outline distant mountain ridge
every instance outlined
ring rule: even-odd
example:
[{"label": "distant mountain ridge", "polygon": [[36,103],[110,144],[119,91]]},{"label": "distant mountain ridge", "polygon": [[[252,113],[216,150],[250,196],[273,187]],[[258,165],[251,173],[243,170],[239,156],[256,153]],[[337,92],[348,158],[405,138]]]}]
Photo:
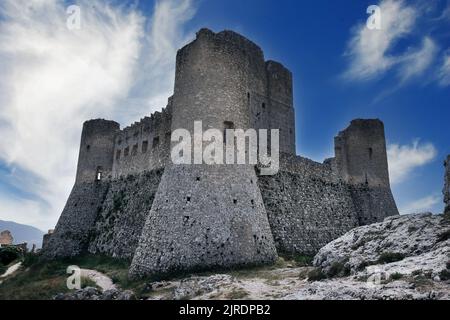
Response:
[{"label": "distant mountain ridge", "polygon": [[32,226],[17,223],[10,221],[6,221],[0,220],[0,232],[5,230],[9,230],[14,238],[13,242],[16,244],[27,242],[29,248],[31,248],[35,243],[37,248],[41,248],[42,244],[42,237],[46,233]]}]

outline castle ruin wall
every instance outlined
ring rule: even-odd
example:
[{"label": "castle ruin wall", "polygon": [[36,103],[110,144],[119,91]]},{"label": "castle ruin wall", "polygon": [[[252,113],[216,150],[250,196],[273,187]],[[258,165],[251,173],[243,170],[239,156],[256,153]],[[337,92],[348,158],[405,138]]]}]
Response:
[{"label": "castle ruin wall", "polygon": [[444,181],[444,186],[443,191],[445,207],[444,210],[445,214],[450,214],[450,155],[448,155],[444,163],[445,170]]}]

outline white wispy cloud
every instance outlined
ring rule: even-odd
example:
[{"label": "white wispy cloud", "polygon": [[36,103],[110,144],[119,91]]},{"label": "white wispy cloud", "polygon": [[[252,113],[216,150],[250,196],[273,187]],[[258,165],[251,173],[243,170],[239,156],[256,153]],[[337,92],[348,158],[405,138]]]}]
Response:
[{"label": "white wispy cloud", "polygon": [[74,181],[81,126],[84,120],[97,117],[111,118],[125,124],[164,106],[173,89],[173,79],[176,51],[190,36],[183,32],[183,24],[196,12],[192,1],[158,0],[153,14],[148,21],[137,9],[102,1],[79,0],[82,17],[81,30],[70,31],[66,26],[66,3],[61,0],[1,0],[0,8],[0,161],[7,164],[11,171],[8,181],[15,183],[26,193],[34,195],[30,200],[0,193],[0,218],[32,224],[43,229],[53,226],[60,214]]},{"label": "white wispy cloud", "polygon": [[450,50],[448,50],[444,56],[442,60],[442,62],[437,75],[439,84],[442,86],[450,86]]},{"label": "white wispy cloud", "polygon": [[411,50],[404,55],[401,60],[401,64],[399,67],[399,76],[403,83],[404,82],[416,76],[423,74],[426,69],[430,66],[434,59],[438,50],[437,46],[433,40],[429,37],[425,37],[422,42],[422,46],[417,49]]},{"label": "white wispy cloud", "polygon": [[405,5],[404,1],[386,0],[380,2],[379,6],[381,11],[381,30],[367,28],[365,23],[359,24],[353,28],[352,35],[345,54],[350,60],[349,68],[344,75],[350,79],[370,79],[383,73],[401,60],[401,57],[388,54],[389,50],[403,37],[411,33],[413,29],[417,16],[417,12],[413,7]]},{"label": "white wispy cloud", "polygon": [[[424,74],[432,65],[439,51],[439,47],[433,39],[424,32],[418,29],[418,22],[422,17],[422,11],[435,7],[427,2],[409,2],[401,0],[382,0],[379,4],[381,15],[381,29],[369,30],[364,22],[353,27],[351,38],[348,43],[345,53],[349,63],[344,75],[347,80],[353,81],[370,80],[382,76],[390,70],[395,70],[400,81],[399,85],[403,84],[409,80]],[[399,42],[406,39],[420,44],[411,46],[400,52],[396,47]]]},{"label": "white wispy cloud", "polygon": [[397,184],[403,181],[417,168],[427,164],[434,160],[437,155],[437,151],[435,147],[432,143],[420,143],[418,139],[411,144],[407,145],[392,144],[388,144],[387,149],[389,168],[389,172],[391,184]]},{"label": "white wispy cloud", "polygon": [[428,212],[432,212],[434,206],[438,205],[442,200],[441,196],[435,195],[430,195],[423,198],[421,198],[410,203],[404,206],[399,208],[400,213],[403,214],[419,213]]}]

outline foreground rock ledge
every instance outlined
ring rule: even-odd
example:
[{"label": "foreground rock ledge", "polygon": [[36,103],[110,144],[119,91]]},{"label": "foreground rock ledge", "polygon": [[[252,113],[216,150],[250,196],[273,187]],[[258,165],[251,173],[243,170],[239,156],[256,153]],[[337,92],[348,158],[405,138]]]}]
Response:
[{"label": "foreground rock ledge", "polygon": [[[314,267],[299,267],[280,260],[276,266],[237,271],[230,274],[217,274],[206,276],[195,275],[181,279],[148,283],[146,296],[140,299],[257,299],[328,300],[409,299],[450,299],[450,282],[449,277],[450,269],[450,221],[440,215],[422,214],[386,218],[383,222],[356,228],[322,248],[314,259]],[[106,293],[102,295],[89,288],[68,296],[59,295],[56,299],[129,299],[134,297],[129,291],[124,295]],[[320,280],[314,281],[313,275],[321,275]]]}]

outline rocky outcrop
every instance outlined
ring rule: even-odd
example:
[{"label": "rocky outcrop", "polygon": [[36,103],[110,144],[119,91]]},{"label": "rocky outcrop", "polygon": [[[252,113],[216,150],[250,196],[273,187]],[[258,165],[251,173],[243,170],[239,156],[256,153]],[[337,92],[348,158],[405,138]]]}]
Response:
[{"label": "rocky outcrop", "polygon": [[86,287],[86,288],[63,294],[62,293],[57,295],[52,299],[57,300],[136,300],[135,296],[133,292],[129,290],[122,291],[117,289],[113,289],[102,292],[96,288],[92,287]]},{"label": "rocky outcrop", "polygon": [[296,267],[294,262],[285,263],[281,266],[204,277],[194,276],[179,280],[154,283],[148,287],[155,299],[271,299],[324,300],[446,300],[450,300],[450,221],[442,215],[417,214],[385,218],[383,222],[356,228],[322,248],[314,259],[315,269],[311,267]]},{"label": "rocky outcrop", "polygon": [[404,275],[422,272],[431,272],[433,278],[438,276],[446,270],[450,259],[450,221],[441,215],[428,214],[422,214],[388,217],[383,222],[357,228],[352,230],[334,241],[323,247],[315,257],[314,264],[322,270],[327,276],[342,275],[348,275],[371,276],[375,273],[398,273]]},{"label": "rocky outcrop", "polygon": [[389,281],[385,283],[375,284],[360,281],[350,278],[338,279],[314,282],[307,285],[301,288],[295,293],[287,295],[282,299],[291,300],[450,300],[450,292],[448,284],[442,283],[436,283],[430,280],[429,282],[419,279],[410,279],[394,281]]}]

